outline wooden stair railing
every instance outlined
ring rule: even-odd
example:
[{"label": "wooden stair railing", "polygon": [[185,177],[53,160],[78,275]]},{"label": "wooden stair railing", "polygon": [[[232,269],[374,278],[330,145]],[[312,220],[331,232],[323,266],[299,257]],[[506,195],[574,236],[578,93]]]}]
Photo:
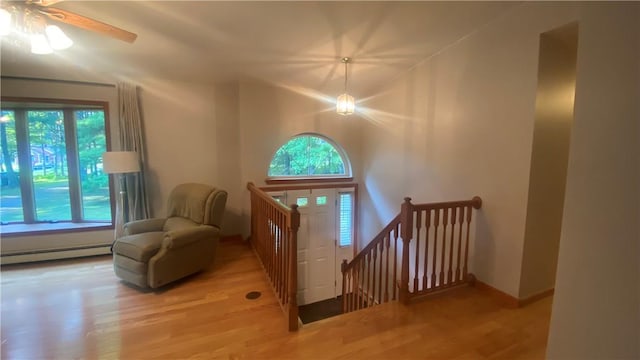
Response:
[{"label": "wooden stair railing", "polygon": [[[396,299],[407,304],[410,300],[442,290],[464,285],[475,280],[468,270],[468,252],[472,209],[479,209],[483,201],[477,196],[471,200],[422,204],[411,204],[411,198],[407,197],[401,207],[401,213],[388,224],[350,263],[344,260],[342,264],[343,280],[343,313],[348,312]],[[398,246],[398,235],[401,239]]]},{"label": "wooden stair railing", "polygon": [[[476,196],[471,200],[421,204],[411,204],[411,198],[405,198],[401,212],[403,235],[403,255],[400,285],[401,300],[406,303],[412,299],[426,295],[444,289],[466,284],[474,281],[473,275],[468,273],[468,256],[470,231],[473,209],[480,209],[482,202],[481,198]],[[413,248],[413,254],[409,253]]]},{"label": "wooden stair railing", "polygon": [[297,284],[297,234],[300,222],[300,215],[295,204],[288,207],[280,203],[250,182],[247,186],[251,196],[251,243],[274,290],[276,296],[288,320],[288,331],[296,331],[298,327]]},{"label": "wooden stair railing", "polygon": [[400,224],[400,215],[398,215],[350,262],[343,260],[342,265],[342,291],[343,313],[361,309],[391,300],[396,300],[398,296],[398,287],[393,279],[397,279],[398,263],[398,243]]}]

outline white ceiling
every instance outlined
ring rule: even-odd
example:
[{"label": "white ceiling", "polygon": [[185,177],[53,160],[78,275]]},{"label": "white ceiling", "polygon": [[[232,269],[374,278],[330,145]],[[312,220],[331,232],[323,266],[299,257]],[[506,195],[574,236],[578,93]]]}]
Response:
[{"label": "white ceiling", "polygon": [[347,2],[303,2],[135,1],[65,1],[54,6],[115,25],[138,34],[137,42],[130,44],[75,28],[62,27],[76,43],[73,47],[54,55],[39,56],[2,44],[2,72],[12,74],[31,73],[23,67],[50,73],[49,66],[54,63],[68,73],[84,70],[133,78],[154,77],[199,82],[229,81],[244,77],[257,77],[268,81],[330,93],[339,92],[343,84],[343,66],[338,59],[345,56],[354,58],[349,72],[351,92],[361,96],[376,89],[426,58],[467,35],[517,4],[513,2]]}]

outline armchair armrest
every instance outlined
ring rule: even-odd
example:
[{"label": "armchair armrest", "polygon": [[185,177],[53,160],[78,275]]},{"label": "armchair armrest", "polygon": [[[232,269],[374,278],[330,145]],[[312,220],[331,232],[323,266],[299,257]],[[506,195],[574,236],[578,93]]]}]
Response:
[{"label": "armchair armrest", "polygon": [[125,235],[131,235],[140,233],[158,231],[162,231],[163,227],[165,223],[166,219],[162,218],[156,218],[154,219],[150,219],[140,220],[129,222],[124,225],[124,231]]},{"label": "armchair armrest", "polygon": [[212,241],[219,237],[219,229],[213,226],[201,225],[193,228],[170,231],[166,233],[163,240],[162,247],[168,249],[177,249],[193,243],[204,241]]}]

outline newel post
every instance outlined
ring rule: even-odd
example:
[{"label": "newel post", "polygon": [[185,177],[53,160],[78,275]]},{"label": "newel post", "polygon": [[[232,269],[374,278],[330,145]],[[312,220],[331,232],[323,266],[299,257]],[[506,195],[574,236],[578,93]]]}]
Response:
[{"label": "newel post", "polygon": [[400,288],[399,293],[400,301],[407,305],[409,298],[409,290],[408,286],[409,282],[409,270],[410,242],[413,236],[413,205],[410,197],[405,197],[404,202],[401,207],[401,214],[400,218],[401,224],[401,234],[403,247],[402,251],[401,272]]},{"label": "newel post", "polygon": [[290,237],[289,246],[289,272],[288,276],[289,280],[288,298],[289,312],[289,331],[294,331],[298,330],[298,317],[297,294],[297,235],[300,223],[300,214],[298,210],[298,205],[294,204],[291,207],[291,214],[289,218],[289,225],[288,223]]}]

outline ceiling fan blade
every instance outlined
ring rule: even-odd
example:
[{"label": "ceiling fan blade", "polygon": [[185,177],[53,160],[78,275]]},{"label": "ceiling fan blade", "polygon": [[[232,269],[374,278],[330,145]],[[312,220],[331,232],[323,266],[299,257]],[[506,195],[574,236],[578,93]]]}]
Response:
[{"label": "ceiling fan blade", "polygon": [[28,0],[27,3],[29,4],[33,4],[46,7],[63,1],[65,0]]},{"label": "ceiling fan blade", "polygon": [[72,25],[81,28],[103,34],[127,42],[132,43],[137,39],[137,34],[130,32],[108,24],[67,11],[55,8],[41,8],[39,12],[51,19]]}]

